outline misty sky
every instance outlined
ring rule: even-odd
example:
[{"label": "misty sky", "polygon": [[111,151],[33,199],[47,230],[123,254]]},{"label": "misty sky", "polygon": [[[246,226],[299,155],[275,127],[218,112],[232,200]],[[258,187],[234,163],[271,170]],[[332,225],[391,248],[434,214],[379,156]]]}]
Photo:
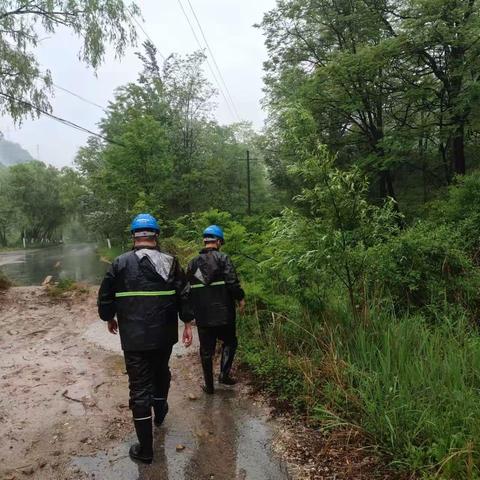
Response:
[{"label": "misty sky", "polygon": [[[266,57],[262,33],[252,25],[261,21],[263,13],[275,6],[275,0],[190,0],[196,12],[242,120],[251,121],[256,128],[261,128],[265,115],[260,106],[262,95],[262,64]],[[78,61],[79,40],[66,32],[60,32],[56,35],[42,41],[36,53],[42,66],[51,70],[54,82],[100,105],[105,105],[112,99],[115,88],[136,79],[141,67],[140,62],[134,54],[140,47],[131,48],[121,60],[116,60],[110,54],[95,76],[93,71]],[[71,164],[78,148],[85,143],[88,135],[69,128],[50,119],[26,120],[20,128],[14,126],[7,116],[0,119],[0,129],[8,140],[18,142],[36,158],[59,167]],[[143,26],[162,54],[167,55],[174,52],[184,54],[199,49],[177,0],[138,0],[145,22]],[[55,90],[55,96],[52,100],[53,113],[97,132],[96,124],[103,115],[101,110],[59,90]],[[218,95],[216,117],[221,124],[235,121],[221,95]],[[184,7],[194,27],[196,26],[187,1],[183,0]],[[145,40],[144,34],[138,29],[139,44]],[[204,74],[215,84],[207,67]],[[197,37],[202,40],[197,28]]]}]

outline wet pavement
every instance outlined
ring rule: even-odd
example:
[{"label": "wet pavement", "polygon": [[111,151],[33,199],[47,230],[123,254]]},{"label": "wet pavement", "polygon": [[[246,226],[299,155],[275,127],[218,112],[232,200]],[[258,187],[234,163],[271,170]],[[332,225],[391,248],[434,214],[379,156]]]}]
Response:
[{"label": "wet pavement", "polygon": [[[273,458],[269,448],[273,433],[265,418],[252,418],[252,413],[249,408],[238,404],[234,393],[222,391],[215,396],[204,400],[198,400],[188,413],[176,411],[168,417],[164,425],[155,432],[155,456],[153,464],[149,466],[141,466],[131,462],[128,456],[129,445],[136,440],[134,435],[129,436],[123,444],[92,457],[80,457],[73,460],[73,466],[83,472],[105,480],[211,480],[280,480],[289,478],[281,463]],[[185,447],[184,451],[177,452],[178,444]],[[174,409],[178,410],[178,405],[173,405]]]},{"label": "wet pavement", "polygon": [[[242,391],[242,387],[218,387],[214,396],[205,396],[199,387],[201,372],[197,353],[198,341],[195,331],[195,343],[188,351],[178,343],[171,358],[172,386],[169,398],[170,411],[162,427],[155,429],[155,456],[152,466],[141,466],[134,463],[128,458],[128,448],[135,440],[134,434],[128,435],[123,442],[105,451],[101,451],[92,456],[83,456],[73,459],[72,466],[75,470],[94,478],[106,480],[286,480],[290,478],[284,465],[276,458],[270,447],[278,426],[267,417],[265,410]],[[119,353],[118,338],[105,332],[105,326],[101,322],[90,325],[83,337],[102,348]],[[177,452],[179,446],[184,447]]]}]

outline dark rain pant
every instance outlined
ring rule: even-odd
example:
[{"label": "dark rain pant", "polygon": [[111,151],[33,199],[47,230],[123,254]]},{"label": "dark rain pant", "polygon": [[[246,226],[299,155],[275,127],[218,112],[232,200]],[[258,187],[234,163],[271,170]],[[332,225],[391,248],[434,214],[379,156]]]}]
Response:
[{"label": "dark rain pant", "polygon": [[151,415],[151,410],[154,400],[159,399],[166,399],[169,391],[171,376],[169,366],[169,360],[172,352],[173,344],[163,349],[159,349],[147,351],[124,351],[126,368],[129,379],[130,398],[129,405],[135,418]]},{"label": "dark rain pant", "polygon": [[235,323],[231,325],[219,326],[199,327],[197,328],[200,342],[200,355],[203,357],[214,357],[217,339],[222,341],[224,345],[236,350],[238,343],[236,333],[236,328]]}]

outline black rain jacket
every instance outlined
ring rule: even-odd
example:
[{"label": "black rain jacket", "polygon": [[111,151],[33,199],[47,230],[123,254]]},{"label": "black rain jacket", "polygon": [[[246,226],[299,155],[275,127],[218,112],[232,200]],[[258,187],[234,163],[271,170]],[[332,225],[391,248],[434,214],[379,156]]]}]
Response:
[{"label": "black rain jacket", "polygon": [[[112,320],[116,315],[118,320],[122,349],[126,351],[145,351],[167,347],[178,342],[178,315],[184,323],[191,321],[193,316],[188,306],[189,287],[184,272],[175,257],[156,249],[139,248],[124,254],[115,259],[104,278],[98,294],[98,310],[100,318],[105,321]],[[152,250],[155,261],[151,261]]]},{"label": "black rain jacket", "polygon": [[235,302],[243,299],[245,295],[240,283],[234,267],[229,257],[225,254],[213,248],[206,248],[201,251],[199,255],[190,262],[187,269],[187,278],[191,285],[190,296],[191,307],[198,326],[205,327],[221,326],[235,324]]}]

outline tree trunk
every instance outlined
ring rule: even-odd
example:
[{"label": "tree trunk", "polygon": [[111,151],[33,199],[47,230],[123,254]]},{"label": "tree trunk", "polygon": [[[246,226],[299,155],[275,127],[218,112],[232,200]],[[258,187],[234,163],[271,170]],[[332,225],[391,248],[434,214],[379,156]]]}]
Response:
[{"label": "tree trunk", "polygon": [[446,143],[440,142],[439,148],[440,156],[441,154],[442,163],[444,168],[444,172],[446,185],[450,185],[450,184],[452,180],[452,171],[451,164],[448,157],[448,153],[449,148],[448,146],[451,142],[449,139]]},{"label": "tree trunk", "polygon": [[392,197],[396,202],[396,197],[393,184],[392,178],[389,170],[380,172],[380,198]]},{"label": "tree trunk", "polygon": [[390,172],[390,171],[387,170],[385,173],[385,179],[387,190],[388,196],[392,198],[396,201],[397,200],[396,197],[394,189],[393,182]]},{"label": "tree trunk", "polygon": [[7,245],[6,230],[2,228],[0,230],[0,246],[6,247]]},{"label": "tree trunk", "polygon": [[466,62],[465,56],[466,48],[463,44],[458,45],[452,45],[451,51],[446,57],[446,63],[448,67],[449,86],[447,88],[449,109],[452,115],[453,124],[455,125],[452,142],[453,165],[454,173],[458,175],[463,175],[466,173],[465,156],[465,122],[469,115],[471,107],[462,96],[464,77],[467,70],[465,66]]},{"label": "tree trunk", "polygon": [[464,139],[465,135],[463,122],[461,122],[454,134],[453,141],[452,149],[453,157],[453,162],[454,170],[457,175],[463,175],[466,173],[465,156],[465,144]]}]

